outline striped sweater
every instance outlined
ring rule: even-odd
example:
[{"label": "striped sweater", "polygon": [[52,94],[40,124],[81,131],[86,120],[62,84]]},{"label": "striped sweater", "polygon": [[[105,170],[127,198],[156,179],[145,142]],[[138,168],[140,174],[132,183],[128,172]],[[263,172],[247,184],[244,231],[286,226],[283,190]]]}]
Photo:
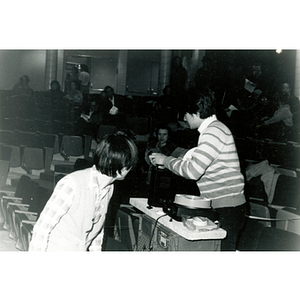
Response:
[{"label": "striped sweater", "polygon": [[199,129],[200,135],[197,148],[195,147],[190,159],[169,157],[165,161],[165,167],[180,176],[190,179],[196,180],[202,197],[211,200],[213,208],[228,207],[233,207],[245,203],[244,190],[244,178],[240,170],[240,166],[237,152],[234,140],[230,130],[224,124],[217,120],[215,115],[203,121]]}]

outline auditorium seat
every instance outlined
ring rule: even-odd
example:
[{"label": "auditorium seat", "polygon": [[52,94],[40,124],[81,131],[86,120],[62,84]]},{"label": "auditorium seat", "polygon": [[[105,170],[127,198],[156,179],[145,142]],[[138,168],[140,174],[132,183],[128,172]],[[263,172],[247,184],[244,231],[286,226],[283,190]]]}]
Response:
[{"label": "auditorium seat", "polygon": [[17,130],[29,132],[35,132],[37,128],[36,129],[36,124],[34,119],[26,119],[18,117],[16,119],[16,124],[15,129]]},{"label": "auditorium seat", "polygon": [[1,189],[6,187],[6,184],[9,172],[10,166],[10,160],[0,160],[0,187]]},{"label": "auditorium seat", "polygon": [[271,227],[265,227],[261,232],[257,246],[256,251],[300,251],[300,235],[280,229]]},{"label": "auditorium seat", "polygon": [[63,157],[65,161],[68,161],[69,160],[71,156],[82,156],[84,153],[83,145],[83,141],[81,136],[77,136],[65,135],[62,137],[62,141],[60,151],[61,156]]},{"label": "auditorium seat", "polygon": [[115,133],[117,130],[116,126],[112,125],[100,125],[97,133],[97,142],[98,142],[103,139],[103,138],[105,135]]},{"label": "auditorium seat", "polygon": [[19,205],[20,209],[15,209],[12,214],[13,225],[16,236],[16,248],[20,250],[25,250],[22,245],[21,238],[21,222],[26,221],[36,222],[40,214],[44,208],[53,191],[43,187],[39,186],[31,193],[31,198],[29,204]]},{"label": "auditorium seat", "polygon": [[5,220],[5,215],[4,208],[6,211],[6,205],[5,207],[3,198],[5,197],[9,198],[10,197],[20,198],[21,197],[23,192],[26,188],[31,180],[29,176],[25,175],[22,175],[20,178],[16,187],[13,187],[9,189],[6,189],[6,186],[5,188],[1,190],[0,217],[1,223],[5,223],[6,219]]},{"label": "auditorium seat", "polygon": [[27,203],[30,201],[30,197],[32,192],[38,185],[38,183],[33,181],[29,178],[29,180],[25,177],[23,177],[27,175],[23,175],[20,179],[19,183],[18,184],[16,192],[14,196],[9,196],[3,195],[1,198],[1,206],[2,214],[4,221],[4,229],[9,230],[11,234],[12,232],[12,222],[11,224],[12,218],[11,220],[8,210],[10,202],[11,203],[19,204],[23,203]]},{"label": "auditorium seat", "polygon": [[28,251],[30,242],[32,237],[32,233],[35,222],[36,221],[22,221],[20,225],[20,242],[21,246],[20,246],[23,251]]}]

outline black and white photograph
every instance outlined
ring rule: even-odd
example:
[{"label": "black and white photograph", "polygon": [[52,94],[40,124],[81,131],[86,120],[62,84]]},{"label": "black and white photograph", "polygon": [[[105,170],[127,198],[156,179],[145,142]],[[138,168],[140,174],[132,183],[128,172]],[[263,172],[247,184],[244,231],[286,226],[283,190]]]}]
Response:
[{"label": "black and white photograph", "polygon": [[[50,7],[23,15],[28,4],[18,4],[23,14],[16,14],[16,24],[6,16],[1,22],[4,37],[0,41],[0,183],[1,194],[0,217],[0,266],[16,284],[28,269],[38,267],[38,274],[30,272],[30,276],[55,272],[55,283],[63,286],[60,280],[69,274],[75,288],[69,295],[65,288],[59,297],[97,297],[97,292],[76,291],[83,275],[92,276],[83,283],[97,287],[100,281],[107,282],[106,296],[113,299],[121,297],[142,297],[141,292],[124,291],[129,287],[150,286],[143,293],[150,298],[174,297],[197,296],[196,291],[202,279],[209,282],[205,295],[213,297],[232,296],[230,277],[245,288],[242,293],[247,295],[251,279],[256,280],[267,296],[262,276],[275,276],[275,271],[284,265],[284,275],[299,266],[300,230],[300,46],[297,42],[296,17],[292,7],[285,9],[256,1],[242,8],[238,1],[203,5],[190,0],[184,3],[138,2],[101,4],[91,1],[60,6],[55,0]],[[267,285],[276,299],[285,296],[295,297],[295,285],[285,292]],[[221,280],[225,295],[214,290]],[[24,290],[24,299],[36,298]],[[3,11],[12,9],[12,4],[4,4]],[[268,20],[266,11],[274,12]],[[180,285],[180,292],[176,295],[176,285]]]}]

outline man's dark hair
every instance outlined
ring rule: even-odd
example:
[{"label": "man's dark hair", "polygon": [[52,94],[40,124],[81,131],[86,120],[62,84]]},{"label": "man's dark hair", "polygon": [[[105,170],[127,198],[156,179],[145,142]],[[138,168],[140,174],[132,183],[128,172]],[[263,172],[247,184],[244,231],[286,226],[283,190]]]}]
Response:
[{"label": "man's dark hair", "polygon": [[88,66],[85,64],[81,64],[80,67],[81,65],[81,70],[86,72],[90,72],[88,70]]},{"label": "man's dark hair", "polygon": [[190,113],[191,114],[196,114],[198,111],[201,119],[205,119],[215,114],[216,114],[216,102],[215,97],[213,91],[207,88],[200,91],[196,91],[188,102],[186,112]]},{"label": "man's dark hair", "polygon": [[111,134],[104,137],[97,146],[94,158],[94,162],[97,169],[99,171],[107,176],[116,177],[117,173],[121,173],[122,169],[125,168],[128,170],[136,165],[138,158],[138,150],[133,140],[123,133],[114,133],[116,134]]},{"label": "man's dark hair", "polygon": [[108,90],[112,90],[114,89],[110,86],[107,86],[104,88],[104,92],[108,93],[107,92]]}]

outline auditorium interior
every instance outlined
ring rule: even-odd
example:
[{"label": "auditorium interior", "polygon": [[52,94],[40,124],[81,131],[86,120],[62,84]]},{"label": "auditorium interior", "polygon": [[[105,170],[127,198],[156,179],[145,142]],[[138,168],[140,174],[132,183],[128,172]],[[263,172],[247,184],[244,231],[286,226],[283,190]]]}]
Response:
[{"label": "auditorium interior", "polygon": [[[239,236],[237,251],[295,251],[300,250],[300,78],[300,50],[253,50],[210,50],[198,49],[153,50],[143,49],[135,50],[101,49],[43,50],[0,50],[0,152],[1,182],[0,251],[28,251],[33,228],[59,180],[74,171],[92,166],[95,150],[100,140],[107,134],[123,131],[133,139],[139,150],[138,162],[124,180],[115,183],[115,188],[106,217],[103,251],[206,251],[219,250],[223,236],[222,225],[204,230],[201,238],[193,239],[182,219],[177,220],[172,215],[164,222],[153,217],[153,209],[147,216],[140,203],[146,203],[152,190],[152,180],[149,184],[149,164],[144,157],[149,143],[157,139],[157,127],[164,122],[171,130],[170,138],[180,148],[190,149],[197,145],[199,131],[189,129],[184,122],[185,104],[195,93],[196,89],[207,88],[213,91],[216,101],[217,118],[227,126],[233,134],[245,183],[247,210],[245,224]],[[85,119],[93,102],[99,107],[108,87],[114,93],[119,118],[103,118],[92,125]],[[194,195],[194,186],[187,181],[161,176],[162,183],[172,188],[172,195]],[[289,119],[279,120],[269,125],[264,121],[278,117],[283,98],[290,114]],[[76,87],[74,78],[84,72],[88,73],[89,80],[86,86]],[[175,180],[177,184],[168,184],[168,180]],[[59,90],[53,91],[54,82]],[[81,97],[78,103],[75,94]]]}]

